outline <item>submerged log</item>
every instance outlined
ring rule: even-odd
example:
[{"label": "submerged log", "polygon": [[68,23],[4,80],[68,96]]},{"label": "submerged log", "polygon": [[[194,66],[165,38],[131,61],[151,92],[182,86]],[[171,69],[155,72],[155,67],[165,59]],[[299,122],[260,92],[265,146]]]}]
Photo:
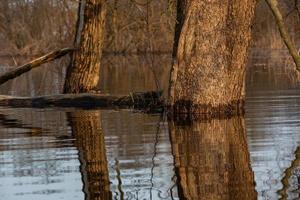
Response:
[{"label": "submerged log", "polygon": [[43,56],[33,60],[19,67],[0,76],[0,85],[25,73],[33,69],[34,68],[38,67],[43,64],[54,60],[60,58],[65,55],[75,50],[74,48],[66,48],[58,50],[49,53]]},{"label": "submerged log", "polygon": [[37,108],[54,107],[71,107],[94,108],[128,108],[145,109],[156,112],[161,111],[163,108],[162,91],[157,92],[155,91],[151,91],[149,92],[138,92],[129,94],[125,96],[121,96],[106,94],[80,93],[82,94],[63,94],[53,95],[34,97],[16,97],[12,96],[0,95],[0,106],[21,107],[33,107]]}]

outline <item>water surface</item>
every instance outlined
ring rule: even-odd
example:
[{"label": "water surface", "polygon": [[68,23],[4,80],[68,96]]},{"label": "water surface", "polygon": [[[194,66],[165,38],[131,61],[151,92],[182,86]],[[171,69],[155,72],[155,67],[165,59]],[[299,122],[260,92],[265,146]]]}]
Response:
[{"label": "water surface", "polygon": [[[58,199],[209,199],[277,199],[281,197],[287,199],[295,199],[299,197],[300,156],[300,96],[298,79],[291,67],[286,68],[286,59],[280,58],[281,53],[271,52],[262,59],[253,54],[249,63],[247,87],[246,116],[229,119],[192,122],[187,121],[169,122],[160,114],[152,115],[130,110],[89,110],[48,108],[42,109],[0,108],[0,197],[7,200]],[[126,94],[130,92],[156,89],[157,85],[152,72],[155,72],[161,89],[167,87],[170,59],[167,55],[151,57],[138,56],[126,57],[107,57],[102,71],[100,89],[105,92],[116,94]],[[64,69],[50,71],[43,76],[54,81],[45,81],[39,77],[45,72],[37,70],[8,83],[0,88],[1,93],[28,96],[61,92]]]}]

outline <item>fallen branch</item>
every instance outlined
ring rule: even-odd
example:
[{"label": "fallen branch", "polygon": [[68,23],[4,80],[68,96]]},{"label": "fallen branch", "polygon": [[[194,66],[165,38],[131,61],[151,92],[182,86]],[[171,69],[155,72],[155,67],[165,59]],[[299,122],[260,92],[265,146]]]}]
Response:
[{"label": "fallen branch", "polygon": [[15,69],[0,76],[0,85],[8,81],[8,80],[13,79],[39,66],[43,64],[54,60],[60,58],[65,55],[76,49],[72,48],[65,48],[55,51],[51,52],[30,62],[19,67]]},{"label": "fallen branch", "polygon": [[133,93],[129,95],[123,96],[117,96],[106,94],[80,93],[82,94],[62,94],[45,96],[35,97],[19,97],[0,95],[0,106],[21,107],[33,107],[37,108],[54,107],[70,107],[93,108],[129,108],[144,109],[157,112],[162,110],[163,106],[163,101],[161,100],[162,92],[151,91],[147,92]]}]

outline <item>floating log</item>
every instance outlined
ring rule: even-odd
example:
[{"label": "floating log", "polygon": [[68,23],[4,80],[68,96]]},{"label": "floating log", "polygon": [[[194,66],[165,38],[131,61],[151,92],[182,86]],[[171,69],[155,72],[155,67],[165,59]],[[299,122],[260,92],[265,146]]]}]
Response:
[{"label": "floating log", "polygon": [[132,93],[128,95],[124,96],[119,96],[107,94],[86,93],[76,94],[63,94],[43,96],[33,97],[16,97],[12,96],[0,95],[0,106],[19,107],[31,107],[35,108],[56,107],[70,107],[93,108],[127,108],[144,109],[155,112],[162,111],[163,108],[162,91],[157,92],[155,91],[148,92],[140,92]]},{"label": "floating log", "polygon": [[23,74],[33,69],[34,68],[38,67],[43,64],[54,60],[60,58],[65,55],[75,50],[75,48],[65,48],[63,49],[57,50],[49,53],[43,56],[33,60],[23,65],[18,67],[15,69],[4,74],[0,76],[0,85]]}]

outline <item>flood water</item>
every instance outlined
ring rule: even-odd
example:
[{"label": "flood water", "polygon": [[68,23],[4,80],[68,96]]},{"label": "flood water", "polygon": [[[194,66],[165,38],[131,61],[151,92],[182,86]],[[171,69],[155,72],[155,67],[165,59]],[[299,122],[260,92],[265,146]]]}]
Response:
[{"label": "flood water", "polygon": [[[230,119],[188,122],[168,122],[165,116],[157,114],[151,115],[132,110],[90,110],[49,108],[45,109],[13,108],[0,108],[0,199],[10,200],[55,199],[77,200],[116,199],[166,200],[170,199],[212,199],[300,199],[300,88],[299,79],[288,64],[288,60],[283,52],[274,51],[260,57],[252,52],[250,57],[247,84],[246,117],[234,117]],[[114,94],[125,94],[130,92],[156,89],[153,72],[157,74],[160,88],[166,89],[167,85],[170,60],[168,54],[149,58],[143,56],[119,57],[107,57],[104,61],[100,87],[102,91]],[[46,73],[40,69],[1,86],[0,90],[2,94],[30,96],[60,92],[65,70],[58,69]],[[3,66],[3,71],[8,70]]]}]

